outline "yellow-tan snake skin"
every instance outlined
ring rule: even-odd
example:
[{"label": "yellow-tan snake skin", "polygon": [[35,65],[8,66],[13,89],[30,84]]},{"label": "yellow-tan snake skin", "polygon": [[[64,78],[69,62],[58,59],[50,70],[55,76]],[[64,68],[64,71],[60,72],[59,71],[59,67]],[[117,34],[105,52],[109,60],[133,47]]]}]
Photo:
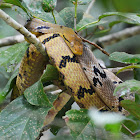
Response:
[{"label": "yellow-tan snake skin", "polygon": [[[34,19],[28,22],[25,27],[30,31],[35,34],[38,38],[45,46],[47,55],[48,55],[51,61],[55,65],[58,70],[63,81],[65,86],[74,99],[81,108],[89,108],[94,106],[100,109],[101,108],[108,110],[118,111],[122,111],[122,109],[119,105],[120,98],[113,96],[114,88],[115,90],[116,85],[122,82],[119,78],[112,73],[107,70],[102,68],[93,54],[87,46],[83,44],[81,39],[75,33],[72,29],[66,27],[44,22],[38,19]],[[37,51],[35,47],[31,44],[27,50],[22,60],[16,82],[18,90],[20,91],[20,94],[23,94],[24,90],[30,86],[38,80],[42,74],[45,67],[48,61],[41,53]]]}]

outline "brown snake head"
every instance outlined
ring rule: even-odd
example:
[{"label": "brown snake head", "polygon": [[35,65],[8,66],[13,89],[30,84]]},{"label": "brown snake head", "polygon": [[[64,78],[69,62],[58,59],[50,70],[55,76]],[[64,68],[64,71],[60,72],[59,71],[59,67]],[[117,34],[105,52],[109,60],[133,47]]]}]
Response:
[{"label": "brown snake head", "polygon": [[37,37],[43,35],[43,34],[56,33],[58,34],[59,33],[61,37],[65,40],[66,43],[74,54],[77,55],[82,55],[83,51],[83,46],[82,39],[70,28],[63,26],[55,24],[49,23],[50,22],[45,22],[39,19],[35,18],[32,18],[34,19],[28,21],[25,26],[25,28],[26,28],[32,33],[36,35]]}]

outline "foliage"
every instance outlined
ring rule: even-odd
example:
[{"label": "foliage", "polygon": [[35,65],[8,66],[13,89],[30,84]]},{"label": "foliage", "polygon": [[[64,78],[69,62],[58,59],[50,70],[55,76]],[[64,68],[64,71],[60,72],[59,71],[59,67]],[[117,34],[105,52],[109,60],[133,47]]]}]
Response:
[{"label": "foliage", "polygon": [[[129,7],[130,4],[137,9],[140,2],[136,3],[128,0],[129,5],[121,6],[124,5],[123,1],[113,0],[114,8],[112,5],[112,9],[118,9],[111,11],[104,10],[104,5],[111,5],[111,1],[104,0],[96,1],[95,4],[98,3],[97,10],[95,10],[96,6],[93,5],[92,9],[98,17],[96,19],[91,12],[86,11],[89,7],[91,0],[69,0],[70,5],[62,8],[58,10],[59,4],[56,0],[21,0],[3,0],[2,4],[8,6],[5,8],[10,8],[12,7],[16,9],[17,14],[22,14],[26,15],[27,19],[34,17],[53,23],[56,23],[60,25],[64,25],[71,28],[74,28],[74,18],[76,18],[76,30],[87,37],[92,38],[95,34],[95,37],[100,37],[112,29],[116,27],[119,22],[123,25],[131,26],[140,25],[140,15],[139,11],[134,8]],[[127,69],[134,68],[135,76],[136,80],[128,80],[117,87],[114,92],[114,95],[125,97],[128,94],[133,96],[132,93],[135,93],[135,102],[128,100],[121,101],[121,106],[127,110],[130,114],[129,116],[125,117],[119,114],[115,113],[100,112],[95,109],[88,110],[84,109],[76,110],[71,110],[67,111],[67,109],[61,110],[61,114],[66,114],[64,118],[65,124],[70,131],[66,136],[61,134],[57,135],[54,139],[75,139],[79,140],[82,139],[86,140],[101,139],[132,139],[131,134],[122,127],[121,123],[124,123],[131,131],[135,132],[140,130],[140,91],[138,77],[139,79],[138,71],[140,67],[140,55],[138,54],[134,55],[123,52],[115,52],[110,55],[110,60],[111,60],[131,65],[125,67],[118,72],[119,73]],[[51,109],[54,109],[54,104],[56,100],[59,100],[58,95],[51,95],[47,90],[47,96],[43,89],[45,85],[46,86],[51,84],[53,80],[59,80],[59,73],[55,67],[51,65],[47,65],[45,72],[42,76],[39,81],[38,81],[30,87],[25,90],[24,94],[8,104],[0,113],[0,139],[23,140],[25,139],[30,140],[34,139],[38,136],[40,131],[43,126],[44,121],[46,116]],[[16,83],[16,76],[18,72],[19,63],[21,60],[29,44],[24,42],[5,48],[0,48],[0,66],[3,66],[11,75],[2,91],[0,91],[0,103],[4,103],[5,99],[9,97],[11,91]],[[69,109],[72,104],[66,104]],[[134,137],[139,139],[140,135],[139,134]],[[60,126],[60,132],[63,127],[64,126]],[[120,1],[122,5],[118,6]],[[1,9],[6,7],[0,6]],[[98,14],[98,10],[102,13]],[[97,33],[101,33],[96,36]],[[2,27],[0,24],[1,29],[2,31]],[[102,8],[104,12],[102,12]]]},{"label": "foliage", "polygon": [[0,135],[1,139],[8,139],[6,138],[15,139],[34,139],[37,137],[40,130],[43,125],[44,119],[50,107],[40,107],[34,106],[28,103],[23,96],[21,96],[12,102],[1,112],[0,117]]},{"label": "foliage", "polygon": [[0,103],[4,102],[3,101],[3,99],[4,101],[7,95],[11,90],[15,84],[16,82],[16,77],[18,73],[18,71],[16,71],[10,78],[8,82],[2,91],[1,93],[0,91]]},{"label": "foliage", "polygon": [[11,47],[4,50],[1,50],[0,53],[0,65],[5,67],[6,68],[8,72],[12,72],[15,66],[20,62],[22,57],[23,57],[24,54],[26,49],[27,49],[28,44],[24,42],[25,43],[21,43],[14,45]]},{"label": "foliage", "polygon": [[124,52],[115,52],[110,55],[110,60],[113,60],[118,62],[130,64],[131,63],[139,63],[140,61],[140,55],[138,54],[136,55],[128,54]]}]

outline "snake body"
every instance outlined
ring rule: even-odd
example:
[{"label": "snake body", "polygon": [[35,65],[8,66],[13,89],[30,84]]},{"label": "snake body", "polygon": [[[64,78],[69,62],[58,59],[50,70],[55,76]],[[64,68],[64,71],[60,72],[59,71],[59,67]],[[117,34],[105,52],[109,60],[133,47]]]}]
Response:
[{"label": "snake body", "polygon": [[[103,102],[98,96],[90,83],[87,78],[77,58],[67,46],[64,40],[58,35],[56,35],[58,36],[49,41],[45,43],[47,53],[52,60],[55,66],[57,67],[58,71],[59,71],[64,83],[71,93],[71,94],[74,98],[74,99],[78,104],[81,108],[88,108],[92,106],[95,106],[99,108],[105,106]],[[54,35],[55,34],[47,34],[39,37],[40,41],[43,42],[47,38]]]},{"label": "snake body", "polygon": [[[26,52],[21,62],[19,70],[19,74],[17,76],[16,84],[19,90],[20,96],[25,90],[25,89],[29,87],[37,81],[38,81],[42,74],[43,74],[43,70],[45,69],[47,62],[48,64],[47,58],[46,58],[38,51],[37,50],[34,45],[31,44],[26,51]],[[11,98],[17,98],[15,97],[17,96],[13,97]]]},{"label": "snake body", "polygon": [[[85,47],[78,36],[73,32],[73,30],[63,26],[63,27],[49,23],[44,22],[36,19],[34,19],[33,22],[31,20],[26,26],[31,32],[36,34],[41,42],[45,45],[47,54],[60,73],[62,79],[65,85],[69,92],[77,103],[81,108],[89,108],[93,106],[104,109],[117,111],[121,111],[119,105],[119,99],[112,95],[116,85],[113,82],[118,83],[123,82],[112,73],[107,70],[104,70],[100,65],[93,54],[88,47]],[[43,71],[45,66],[48,62],[45,57],[38,52],[33,45],[30,45],[21,63],[19,71],[19,75],[17,76],[17,80],[16,84],[21,94],[23,93],[26,88],[30,86],[38,80],[41,75]],[[114,77],[112,80],[112,76]]]},{"label": "snake body", "polygon": [[[78,56],[78,59],[87,77],[95,90],[100,97],[111,110],[113,110],[112,109],[117,111],[118,110],[119,102],[118,98],[114,96],[113,95],[114,90],[116,86],[113,81],[111,76],[111,78],[110,78],[108,70],[105,71],[98,62],[96,58],[93,54],[88,47],[84,47],[83,50],[83,54],[80,56]],[[123,82],[117,77],[115,80],[116,81],[119,83]],[[112,75],[114,75],[113,73]],[[116,77],[115,75],[114,77]]]}]

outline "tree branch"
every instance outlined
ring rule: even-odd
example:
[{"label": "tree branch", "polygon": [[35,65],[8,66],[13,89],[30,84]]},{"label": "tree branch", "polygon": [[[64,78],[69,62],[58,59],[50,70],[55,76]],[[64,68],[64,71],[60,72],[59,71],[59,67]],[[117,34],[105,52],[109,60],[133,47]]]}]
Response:
[{"label": "tree branch", "polygon": [[80,36],[80,37],[84,43],[85,42],[86,42],[92,45],[93,45],[98,49],[108,56],[111,55],[103,49],[95,43],[85,39],[86,38],[84,38]]},{"label": "tree branch", "polygon": [[24,40],[24,36],[22,35],[14,35],[16,36],[5,37],[7,38],[0,39],[0,47],[6,46],[13,45],[17,43],[23,42]]},{"label": "tree branch", "polygon": [[45,47],[36,37],[36,36],[31,33],[24,27],[18,23],[3,11],[0,9],[0,18],[1,18],[9,25],[15,29],[26,37],[28,41],[34,45],[37,49],[38,51],[44,55],[46,55],[45,48]]},{"label": "tree branch", "polygon": [[134,133],[122,123],[122,127],[126,129],[133,137],[138,134],[140,133],[140,131],[138,131]]},{"label": "tree branch", "polygon": [[123,29],[125,30],[119,31],[119,32],[104,36],[105,37],[97,38],[97,40],[95,42],[100,46],[105,47],[103,46],[111,45],[125,39],[133,36],[136,35],[140,34],[140,26],[134,26],[134,27]]}]

